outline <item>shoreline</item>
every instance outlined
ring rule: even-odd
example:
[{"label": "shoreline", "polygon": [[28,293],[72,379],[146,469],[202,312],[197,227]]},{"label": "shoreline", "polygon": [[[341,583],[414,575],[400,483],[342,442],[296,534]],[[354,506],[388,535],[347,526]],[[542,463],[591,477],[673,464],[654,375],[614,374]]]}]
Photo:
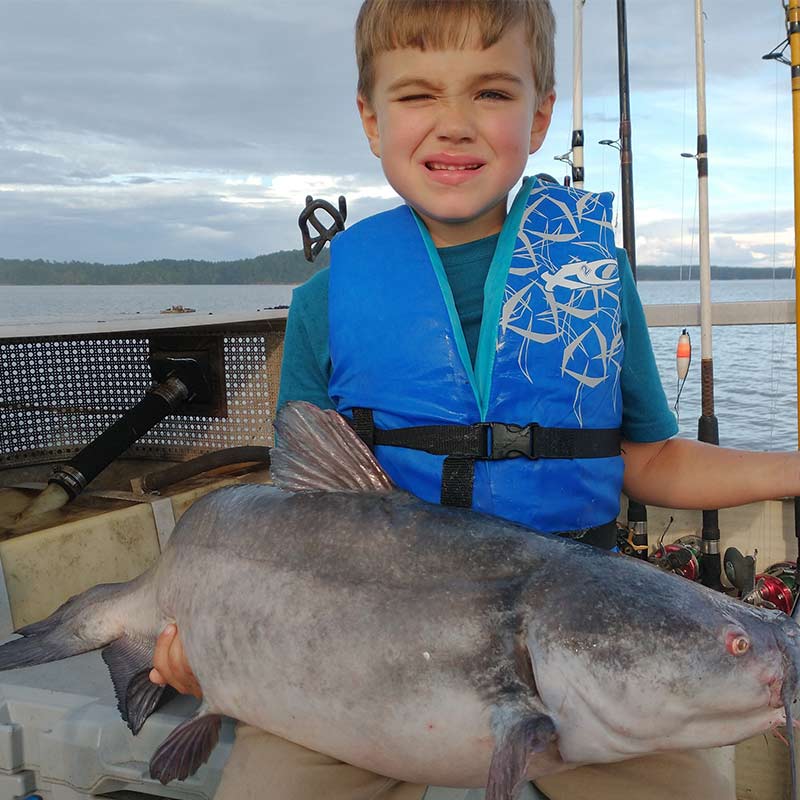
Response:
[{"label": "shoreline", "polygon": [[[209,283],[201,282],[157,282],[115,282],[91,283],[75,282],[29,283],[7,282],[0,280],[0,287],[18,287],[33,288],[73,286],[78,287],[140,287],[165,288],[178,286],[207,287],[259,286],[268,287],[296,287],[302,285],[302,281],[286,282],[265,281],[261,282]],[[782,267],[774,270],[765,268],[712,268],[712,282],[720,282],[748,280],[794,280],[793,269]],[[664,282],[687,283],[699,283],[699,278],[694,267],[689,275],[682,276],[678,268],[654,268],[658,270],[670,269],[670,274],[655,274],[646,267],[639,267],[637,271],[637,283],[659,283]],[[715,269],[727,270],[722,274],[714,273]],[[746,274],[736,274],[735,270],[746,271]]]}]

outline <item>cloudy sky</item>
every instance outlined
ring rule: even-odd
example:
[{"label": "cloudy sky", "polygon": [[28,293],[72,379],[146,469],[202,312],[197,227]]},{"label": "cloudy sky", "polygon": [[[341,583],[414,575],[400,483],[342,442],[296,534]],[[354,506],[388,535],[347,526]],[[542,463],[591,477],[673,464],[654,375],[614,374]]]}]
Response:
[{"label": "cloudy sky", "polygon": [[[364,142],[355,110],[352,28],[360,0],[0,0],[0,257],[125,262],[156,258],[236,259],[301,246],[296,219],[307,193],[328,198],[347,195],[351,222],[397,202]],[[792,265],[791,118],[788,67],[760,59],[785,37],[781,0],[705,0],[711,181],[712,262],[763,266]],[[693,0],[628,0],[639,263],[685,263],[696,262],[696,166],[679,153],[696,149],[694,71]],[[586,0],[585,113],[588,188],[619,188],[617,152],[593,143],[618,136],[614,0]],[[553,158],[569,149],[571,125],[571,0],[552,0],[558,20],[558,109],[546,145],[529,163],[529,172],[548,171],[560,178],[566,169]]]}]

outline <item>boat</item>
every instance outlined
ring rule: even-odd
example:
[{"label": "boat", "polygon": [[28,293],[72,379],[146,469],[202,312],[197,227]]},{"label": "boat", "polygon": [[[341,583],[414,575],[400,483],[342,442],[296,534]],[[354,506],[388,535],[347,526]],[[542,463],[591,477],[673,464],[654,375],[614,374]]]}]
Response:
[{"label": "boat", "polygon": [[[141,438],[126,445],[70,503],[52,509],[0,535],[0,638],[21,626],[44,617],[67,598],[99,582],[124,581],[136,576],[156,560],[178,519],[197,498],[216,488],[234,483],[269,482],[269,468],[251,452],[237,451],[228,459],[195,462],[213,452],[270,447],[287,313],[283,308],[242,315],[215,315],[213,319],[115,320],[90,325],[56,324],[35,327],[0,325],[0,394],[4,419],[0,437],[0,527],[49,487],[50,476],[106,430],[124,410],[138,404],[151,386],[153,355],[192,359],[205,366],[211,389],[204,402],[175,409]],[[103,796],[139,800],[156,797],[211,799],[233,737],[228,724],[209,762],[187,781],[164,788],[149,778],[147,762],[159,743],[195,707],[192,698],[177,698],[152,717],[135,738],[120,720],[107,671],[97,652],[67,661],[0,674],[0,800],[38,796],[46,800]],[[793,497],[718,512],[724,544],[748,555],[758,551],[758,573],[797,558]],[[789,777],[787,750],[776,737],[758,736],[722,755],[736,771],[737,797],[770,800],[786,797]],[[656,327],[697,327],[705,316],[715,325],[795,323],[796,302],[762,302],[647,307],[648,325]],[[697,512],[649,508],[650,549],[673,547],[699,555],[703,520]],[[454,799],[453,792],[433,789],[425,800]],[[45,376],[21,390],[18,375]],[[195,310],[173,305],[162,314],[190,313]],[[792,0],[792,9],[800,16],[800,0]],[[779,599],[782,591],[774,584],[772,598]]]},{"label": "boat", "polygon": [[[111,321],[83,327],[74,323],[0,328],[0,395],[3,399],[3,420],[0,441],[0,545],[0,637],[51,612],[67,598],[97,583],[130,580],[156,561],[178,518],[198,497],[225,484],[269,481],[261,453],[272,441],[271,423],[278,384],[286,310],[177,323],[157,318]],[[233,737],[230,723],[223,730],[220,746],[197,775],[166,789],[149,777],[148,761],[161,741],[195,706],[191,698],[178,698],[135,738],[121,721],[105,665],[96,651],[64,662],[4,673],[0,682],[0,798],[125,797],[212,798]],[[53,472],[103,432],[125,408],[139,406],[153,381],[158,354],[197,360],[208,366],[210,396],[168,417],[117,457],[72,501],[13,526],[12,520],[48,487]],[[231,457],[201,461],[199,475],[196,458],[223,450]],[[19,375],[43,375],[20,389]],[[81,378],[85,364],[91,364],[91,378]]]},{"label": "boat", "polygon": [[[268,469],[249,454],[195,475],[193,460],[224,448],[269,447],[286,321],[285,309],[246,315],[226,315],[176,328],[170,320],[120,320],[78,330],[70,323],[32,330],[0,325],[0,396],[5,397],[0,476],[0,508],[27,503],[44,489],[52,472],[113,420],[107,402],[134,404],[150,384],[148,357],[166,346],[172,353],[222,350],[227,406],[222,413],[184,411],[170,416],[115,460],[71,502],[0,538],[0,636],[47,615],[64,600],[96,583],[129,580],[154,562],[179,517],[200,495],[230,483],[269,482]],[[228,725],[212,758],[195,776],[166,790],[147,776],[148,759],[167,734],[195,706],[191,698],[178,698],[150,719],[136,738],[120,719],[105,665],[96,651],[72,660],[0,674],[0,788],[0,800],[38,794],[47,800],[68,786],[70,800],[120,792],[129,800],[155,797],[211,799],[232,740],[232,727]],[[759,569],[796,557],[792,498],[719,511],[725,544],[749,554],[757,549]],[[775,737],[760,736],[736,746],[739,798],[782,799],[788,775],[786,747]],[[723,303],[711,308],[715,324],[792,322],[793,303]],[[673,546],[699,535],[702,521],[698,513],[649,507],[649,526]],[[654,306],[646,309],[650,326],[697,325],[700,306]],[[54,378],[36,387],[36,401],[14,393],[18,375],[49,371]],[[89,352],[97,355],[91,381],[86,381],[80,368]],[[93,391],[96,385],[108,387],[100,396]],[[426,800],[438,800],[432,790]]]}]

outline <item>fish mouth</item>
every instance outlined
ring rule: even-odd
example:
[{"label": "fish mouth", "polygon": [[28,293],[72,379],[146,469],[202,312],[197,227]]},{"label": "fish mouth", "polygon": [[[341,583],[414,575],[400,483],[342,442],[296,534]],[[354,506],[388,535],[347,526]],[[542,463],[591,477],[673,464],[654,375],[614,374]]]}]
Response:
[{"label": "fish mouth", "polygon": [[767,685],[769,692],[769,706],[772,708],[783,708],[785,704],[784,693],[783,694],[784,680],[780,677],[776,677],[769,681]]},{"label": "fish mouth", "polygon": [[784,630],[785,636],[778,640],[778,646],[782,656],[782,676],[776,676],[770,684],[771,694],[774,689],[779,692],[781,704],[789,708],[794,701],[798,699],[798,689],[800,685],[800,644],[797,627],[793,622],[792,627]]},{"label": "fish mouth", "polygon": [[785,677],[780,692],[780,701],[784,708],[787,741],[789,746],[791,778],[791,797],[796,798],[798,786],[793,714],[792,706],[797,698],[798,686],[800,682],[800,652],[798,652],[798,640],[800,631],[793,617],[784,629],[784,637],[778,640],[778,646],[782,653]]}]

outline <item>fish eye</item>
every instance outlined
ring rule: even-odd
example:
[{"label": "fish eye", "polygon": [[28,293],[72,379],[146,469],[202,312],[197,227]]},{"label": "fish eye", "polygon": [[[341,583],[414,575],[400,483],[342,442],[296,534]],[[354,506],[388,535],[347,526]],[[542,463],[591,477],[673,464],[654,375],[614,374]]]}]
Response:
[{"label": "fish eye", "polygon": [[751,643],[747,636],[740,633],[730,632],[727,637],[726,646],[729,653],[734,656],[740,656],[745,654],[750,649]]}]

